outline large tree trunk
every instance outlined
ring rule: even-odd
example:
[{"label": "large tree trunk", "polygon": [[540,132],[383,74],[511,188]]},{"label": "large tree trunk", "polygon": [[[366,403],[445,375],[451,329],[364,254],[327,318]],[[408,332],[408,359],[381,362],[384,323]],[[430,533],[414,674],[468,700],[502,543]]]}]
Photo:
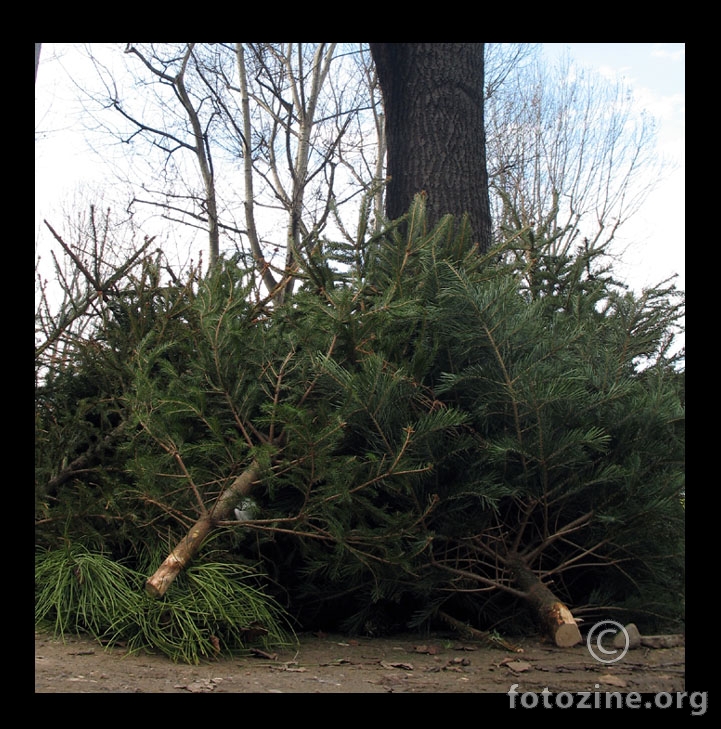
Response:
[{"label": "large tree trunk", "polygon": [[253,486],[259,479],[258,463],[253,462],[250,467],[237,477],[228,489],[222,493],[211,512],[203,515],[191,528],[146,583],[146,592],[153,597],[158,598],[163,596],[181,571],[188,565],[218,521],[229,519],[235,506],[250,493]]},{"label": "large tree trunk", "polygon": [[581,642],[582,638],[577,624],[570,611],[538,577],[526,564],[521,558],[515,558],[510,564],[514,574],[516,585],[525,593],[532,607],[537,614],[540,625],[544,631],[554,642],[557,647],[571,647]]},{"label": "large tree trunk", "polygon": [[386,215],[393,220],[406,213],[416,193],[425,192],[429,224],[433,225],[445,214],[461,215],[468,213],[474,239],[484,251],[490,247],[492,237],[486,161],[484,115],[484,43],[370,43],[370,48],[376,67],[384,101],[386,121],[388,184],[386,202]]}]

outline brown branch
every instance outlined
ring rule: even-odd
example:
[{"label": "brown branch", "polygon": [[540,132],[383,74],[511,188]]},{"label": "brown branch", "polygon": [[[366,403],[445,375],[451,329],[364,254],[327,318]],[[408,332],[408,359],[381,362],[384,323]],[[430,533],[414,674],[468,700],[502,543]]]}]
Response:
[{"label": "brown branch", "polygon": [[45,487],[46,492],[51,496],[58,487],[73,477],[82,473],[86,473],[95,470],[90,465],[90,460],[98,451],[112,444],[118,437],[124,433],[128,425],[127,421],[124,421],[110,432],[101,440],[91,445],[88,450],[79,456],[61,470],[59,474],[48,481]]},{"label": "brown branch", "polygon": [[536,547],[522,552],[522,555],[527,562],[531,562],[549,546],[559,539],[585,526],[594,515],[594,511],[590,511],[580,516],[567,524],[561,529],[548,536]]},{"label": "brown branch", "polygon": [[[91,290],[78,300],[71,301],[73,311],[62,316],[53,331],[49,332],[46,341],[38,346],[35,351],[35,358],[39,357],[44,351],[58,341],[71,324],[85,314],[93,302],[97,299],[102,299],[115,283],[128,273],[140,257],[154,241],[155,237],[146,237],[143,246],[122,265],[104,282],[100,282],[90,273],[77,256],[63,239],[54,229],[47,220],[43,220],[46,226],[63,249],[90,283]],[[70,295],[69,288],[66,293]]]},{"label": "brown branch", "polygon": [[438,561],[431,555],[431,564],[448,572],[459,576],[500,590],[521,599],[527,600],[529,595],[525,592],[509,586],[498,580],[494,580],[469,571],[455,568]]},{"label": "brown branch", "polygon": [[522,653],[523,649],[510,643],[499,636],[495,635],[489,631],[481,631],[470,626],[454,618],[444,611],[438,611],[438,616],[452,628],[464,637],[481,641],[495,647],[499,647],[505,650],[516,653]]}]

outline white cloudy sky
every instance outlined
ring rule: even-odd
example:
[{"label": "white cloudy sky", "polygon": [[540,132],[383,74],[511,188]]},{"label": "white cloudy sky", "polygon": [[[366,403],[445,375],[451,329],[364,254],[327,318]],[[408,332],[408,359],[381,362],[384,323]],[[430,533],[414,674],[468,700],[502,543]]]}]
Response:
[{"label": "white cloudy sky", "polygon": [[655,284],[673,274],[678,274],[676,284],[685,290],[685,43],[566,43],[561,44],[545,44],[545,52],[552,56],[567,49],[579,65],[590,67],[613,79],[620,76],[631,87],[636,102],[654,116],[658,124],[658,152],[675,168],[650,196],[642,210],[622,228],[621,242],[624,246],[623,268],[624,278],[635,287]]},{"label": "white cloudy sky", "polygon": [[[658,124],[659,153],[675,165],[675,169],[654,191],[639,214],[624,226],[619,242],[624,250],[620,273],[624,279],[635,288],[656,283],[673,274],[678,274],[677,285],[685,289],[684,249],[685,240],[685,43],[564,43],[560,44],[544,44],[544,52],[551,58],[567,49],[579,65],[593,68],[614,79],[621,76],[630,87],[638,104],[654,116]],[[105,172],[93,163],[83,139],[83,128],[75,122],[68,123],[64,111],[77,109],[77,89],[69,82],[68,71],[73,69],[73,51],[65,44],[44,44],[36,88],[36,239],[43,217],[56,216],[81,184],[101,188],[105,181]],[[38,129],[48,133],[38,137]]]}]

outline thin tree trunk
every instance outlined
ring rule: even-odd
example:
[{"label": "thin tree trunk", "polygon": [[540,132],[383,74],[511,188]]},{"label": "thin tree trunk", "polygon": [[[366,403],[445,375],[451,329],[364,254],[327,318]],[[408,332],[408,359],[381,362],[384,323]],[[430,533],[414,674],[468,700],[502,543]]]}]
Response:
[{"label": "thin tree trunk", "polygon": [[514,559],[509,562],[514,574],[516,584],[526,594],[527,598],[537,615],[540,625],[558,647],[571,647],[581,642],[582,638],[576,622],[571,612],[537,576],[520,557]]},{"label": "thin tree trunk", "polygon": [[155,599],[163,596],[181,571],[186,568],[218,521],[230,518],[233,509],[243,497],[250,493],[254,484],[259,480],[260,473],[258,464],[253,462],[250,467],[237,477],[228,489],[221,494],[211,512],[203,515],[191,528],[146,583],[146,592]]},{"label": "thin tree trunk", "polygon": [[[277,282],[270,268],[270,264],[264,258],[255,221],[255,199],[253,175],[252,133],[250,111],[250,104],[247,81],[244,44],[236,43],[236,59],[238,68],[242,118],[243,138],[242,136],[244,173],[245,196],[243,202],[249,242],[256,266],[268,291],[273,292],[276,288]],[[282,303],[283,294],[279,291],[277,303]]]},{"label": "thin tree trunk", "polygon": [[187,92],[185,84],[185,72],[193,51],[195,44],[190,43],[184,57],[181,70],[174,82],[177,91],[183,105],[186,110],[191,126],[195,143],[195,152],[203,181],[208,218],[209,252],[209,270],[214,268],[219,258],[219,225],[217,207],[217,200],[210,148],[207,143],[206,136],[203,132],[197,110],[193,105]]},{"label": "thin tree trunk", "polygon": [[[308,178],[311,146],[311,137],[316,121],[315,117],[320,90],[329,72],[337,44],[319,43],[314,55],[311,70],[311,86],[307,99],[303,91],[303,79],[292,86],[294,105],[299,118],[297,154],[292,172],[292,187],[290,217],[288,231],[288,249],[286,259],[286,271],[295,271],[304,252],[301,249],[303,205]],[[290,281],[283,293],[284,298],[293,292],[294,281]],[[290,135],[290,127],[285,132]],[[290,48],[287,59],[290,60]]]}]

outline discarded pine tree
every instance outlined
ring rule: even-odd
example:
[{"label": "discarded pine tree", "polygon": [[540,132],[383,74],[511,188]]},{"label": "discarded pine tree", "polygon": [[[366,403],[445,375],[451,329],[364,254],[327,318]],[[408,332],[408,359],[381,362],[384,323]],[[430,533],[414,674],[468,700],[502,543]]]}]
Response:
[{"label": "discarded pine tree", "polygon": [[[639,297],[619,287],[588,251],[563,257],[542,250],[530,262],[510,246],[482,254],[473,247],[463,222],[446,218],[429,231],[421,197],[408,213],[402,236],[394,227],[357,245],[329,250],[325,261],[308,262],[303,288],[275,309],[253,300],[246,271],[227,260],[177,301],[159,299],[123,364],[122,411],[132,435],[115,453],[125,459],[124,478],[109,487],[115,523],[107,512],[103,525],[116,549],[130,554],[146,541],[172,543],[168,559],[148,581],[149,592],[159,595],[190,559],[202,559],[206,538],[229,559],[259,563],[282,589],[288,610],[304,625],[330,622],[356,632],[415,626],[433,621],[440,612],[487,629],[511,614],[519,627],[530,607],[538,625],[562,646],[580,638],[573,616],[613,605],[630,607],[629,619],[681,617],[683,581],[683,378],[668,350],[670,333],[683,310],[673,287],[653,289]],[[254,520],[235,522],[233,509],[250,494],[259,508]],[[95,487],[79,478],[72,486],[92,502]],[[56,509],[69,508],[77,495],[63,488]],[[334,271],[327,260],[344,264]]]}]

